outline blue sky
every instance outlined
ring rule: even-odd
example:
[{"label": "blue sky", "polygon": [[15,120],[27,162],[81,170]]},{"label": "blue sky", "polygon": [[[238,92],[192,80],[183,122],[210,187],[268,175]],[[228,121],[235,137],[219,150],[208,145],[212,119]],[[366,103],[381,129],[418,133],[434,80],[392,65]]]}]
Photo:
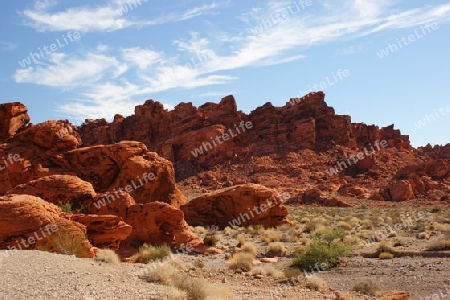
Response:
[{"label": "blue sky", "polygon": [[181,102],[192,102],[197,106],[207,102],[217,102],[229,93],[235,95],[239,108],[247,113],[269,101],[278,106],[284,105],[292,97],[298,97],[312,90],[325,90],[327,103],[335,108],[337,113],[352,115],[352,121],[385,126],[392,124],[410,137],[413,146],[450,143],[450,77],[449,73],[450,33],[450,5],[449,1],[383,0],[311,0],[283,1],[191,0],[179,1],[109,0],[95,1],[73,0],[1,1],[0,6],[0,62],[0,86],[3,102],[21,101],[29,107],[33,123],[54,119],[68,119],[78,125],[87,118],[112,118],[115,113],[126,115],[133,113],[134,107],[148,99],[158,100],[170,108]]}]

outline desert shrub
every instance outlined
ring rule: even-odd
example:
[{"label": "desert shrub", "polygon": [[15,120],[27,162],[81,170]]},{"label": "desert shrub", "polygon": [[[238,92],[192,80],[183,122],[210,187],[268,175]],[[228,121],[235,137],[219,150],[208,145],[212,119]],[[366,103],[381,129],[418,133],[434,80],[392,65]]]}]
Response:
[{"label": "desert shrub", "polygon": [[66,203],[59,202],[57,205],[63,212],[70,213],[73,211],[72,204],[71,202],[64,202]]},{"label": "desert shrub", "polygon": [[206,234],[207,232],[207,231],[204,227],[200,226],[196,226],[195,228],[194,226],[194,232],[197,234]]},{"label": "desert shrub", "polygon": [[99,249],[97,253],[96,254],[96,259],[103,262],[114,264],[118,264],[121,262],[119,257],[113,250],[107,249]]},{"label": "desert shrub", "polygon": [[302,250],[296,253],[293,261],[293,265],[302,269],[308,269],[313,267],[317,263],[326,265],[329,267],[333,267],[339,264],[341,257],[348,256],[351,252],[352,246],[342,241],[345,236],[345,230],[341,228],[329,229],[312,235],[312,242]]},{"label": "desert shrub", "polygon": [[352,226],[348,223],[343,221],[339,221],[341,222],[338,222],[337,226],[342,228],[346,230],[351,230],[352,228]]},{"label": "desert shrub", "polygon": [[320,218],[315,218],[306,224],[303,230],[308,233],[312,233],[320,229],[321,228],[329,225],[329,221],[326,219],[322,217],[318,217]]},{"label": "desert shrub", "polygon": [[394,258],[394,254],[386,252],[381,252],[379,255],[379,259],[392,259]]},{"label": "desert shrub", "polygon": [[273,242],[279,242],[281,239],[280,233],[275,230],[271,229],[264,231],[261,237],[261,241],[268,243]]},{"label": "desert shrub", "polygon": [[432,240],[426,249],[428,251],[445,251],[450,250],[450,238],[446,237],[447,238],[436,238]]},{"label": "desert shrub", "polygon": [[419,233],[415,236],[419,239],[429,239],[430,237],[430,235],[426,232],[421,232]]},{"label": "desert shrub", "polygon": [[[168,260],[148,270],[145,274],[141,275],[142,278],[150,282],[154,282],[173,287],[170,290],[178,296],[181,294],[175,290],[184,292],[188,299],[205,300],[215,299],[224,300],[233,299],[233,295],[223,285],[211,284],[202,279],[193,278],[187,274],[181,273],[181,271],[184,266],[180,263],[173,260]],[[184,298],[173,298],[176,299],[186,299]]]},{"label": "desert shrub", "polygon": [[173,277],[180,271],[176,264],[171,260],[167,260],[157,264],[153,264],[151,268],[146,269],[145,273],[143,273],[140,277],[150,282],[153,282],[165,285],[173,285]]},{"label": "desert shrub", "polygon": [[147,263],[151,261],[160,260],[170,255],[171,251],[170,247],[169,247],[165,245],[161,246],[156,246],[145,244],[139,248],[139,252],[132,257],[133,260],[138,263]]},{"label": "desert shrub", "polygon": [[293,278],[298,278],[299,275],[300,277],[301,271],[297,268],[290,268],[283,271],[284,275],[284,277],[288,279]]},{"label": "desert shrub", "polygon": [[233,235],[234,231],[231,227],[227,226],[224,228],[224,234],[228,236],[229,236]]},{"label": "desert shrub", "polygon": [[241,243],[241,245],[245,243],[246,237],[245,239],[245,234],[238,234],[236,237],[237,240],[240,245]]},{"label": "desert shrub", "polygon": [[219,239],[216,234],[209,235],[211,234],[206,234],[203,240],[203,242],[204,244],[209,246],[214,247],[216,246]]},{"label": "desert shrub", "polygon": [[253,254],[251,255],[256,256],[257,252],[257,250],[254,244],[247,242],[241,246],[241,251],[243,252]]},{"label": "desert shrub", "polygon": [[[64,228],[58,228],[58,232],[52,233],[49,237],[53,248],[49,251],[52,251],[69,255],[74,255],[77,257],[90,257],[90,250],[86,247],[84,243],[87,238],[86,235],[81,235],[69,229],[62,227]],[[42,248],[37,250],[43,250]]]},{"label": "desert shrub", "polygon": [[323,291],[324,290],[327,288],[327,284],[325,280],[318,276],[314,275],[310,276],[307,276],[306,279],[305,287],[306,287],[311,290]]},{"label": "desert shrub", "polygon": [[240,252],[236,254],[228,261],[229,268],[235,271],[239,269],[243,271],[250,271],[253,267],[253,263],[254,257],[251,253],[245,252]]},{"label": "desert shrub", "polygon": [[306,217],[303,217],[300,222],[301,223],[309,223],[311,221],[310,218]]},{"label": "desert shrub", "polygon": [[360,225],[361,221],[361,220],[355,217],[351,217],[351,219],[349,221],[351,225],[356,227],[356,226]]},{"label": "desert shrub", "polygon": [[182,300],[186,299],[187,295],[185,292],[175,287],[171,286],[167,286],[165,290],[163,291],[163,295],[164,299],[177,300]]},{"label": "desert shrub", "polygon": [[298,243],[299,241],[299,244],[303,245],[307,245],[310,241],[310,239],[306,237],[301,237],[303,238],[299,238]]},{"label": "desert shrub", "polygon": [[359,293],[371,296],[376,296],[380,289],[376,284],[370,281],[368,282],[360,282],[353,287],[352,290],[353,291],[359,292]]},{"label": "desert shrub", "polygon": [[394,254],[395,252],[394,248],[391,245],[388,241],[384,240],[385,241],[381,241],[378,245],[377,251],[380,253],[389,253]]},{"label": "desert shrub", "polygon": [[287,252],[285,245],[281,242],[273,242],[268,245],[266,250],[266,254],[270,256],[275,256],[282,257],[286,256]]}]

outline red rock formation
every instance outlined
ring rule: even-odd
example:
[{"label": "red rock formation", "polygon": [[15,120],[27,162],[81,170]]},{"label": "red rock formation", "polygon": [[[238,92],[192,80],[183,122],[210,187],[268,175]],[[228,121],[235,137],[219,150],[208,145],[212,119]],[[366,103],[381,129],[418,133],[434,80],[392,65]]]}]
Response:
[{"label": "red rock formation", "polygon": [[71,245],[66,243],[68,238],[78,241],[77,252],[82,257],[93,257],[93,249],[86,237],[86,228],[82,225],[76,222],[70,221],[64,218],[61,211],[58,207],[39,198],[28,195],[9,195],[0,198],[0,249],[5,249],[30,250],[35,249],[40,247],[60,253],[66,253],[64,248]]},{"label": "red rock formation", "polygon": [[144,243],[148,243],[158,245],[166,245],[178,247],[182,244],[189,244],[195,248],[202,246],[201,240],[194,234],[190,230],[184,218],[182,211],[168,204],[160,202],[152,202],[152,203],[132,205],[128,210],[126,222],[133,227],[133,231],[127,242],[140,245]]},{"label": "red rock formation", "polygon": [[24,194],[36,196],[54,204],[60,204],[71,203],[73,209],[80,209],[92,202],[96,194],[91,184],[75,176],[65,175],[54,175],[50,176],[42,177],[36,180],[28,182],[29,183],[19,185],[6,193],[9,194]]},{"label": "red rock formation", "polygon": [[175,184],[175,179],[174,170],[170,162],[158,156],[156,153],[148,152],[146,146],[139,142],[124,141],[119,143],[111,145],[101,145],[97,146],[80,148],[70,151],[64,153],[62,158],[57,162],[66,169],[74,173],[79,177],[93,184],[94,188],[97,192],[111,192],[125,190],[139,203],[145,203],[155,201],[161,201],[177,206],[187,201],[184,196],[177,188]]},{"label": "red rock formation", "polygon": [[267,227],[275,227],[279,225],[289,223],[287,218],[288,212],[286,208],[282,203],[285,199],[277,195],[276,191],[260,185],[250,184],[245,185],[240,185],[203,195],[192,200],[187,204],[182,206],[181,209],[185,214],[185,218],[189,224],[193,226],[200,225],[215,225],[220,227],[231,226],[245,226],[261,224]]},{"label": "red rock formation", "polygon": [[132,227],[120,219],[122,218],[112,215],[100,215],[67,214],[66,218],[74,221],[86,226],[87,234],[91,243],[98,248],[105,248],[114,250],[118,250],[121,242],[128,238],[132,231]]},{"label": "red rock formation", "polygon": [[19,130],[24,128],[25,126],[30,120],[27,107],[21,103],[17,102],[12,103],[0,104],[0,143],[14,136]]},{"label": "red rock formation", "polygon": [[[348,147],[363,147],[379,139],[386,139],[391,147],[410,150],[408,136],[401,135],[399,130],[394,130],[393,125],[381,129],[363,124],[352,124],[349,116],[336,115],[334,109],[326,105],[323,92],[310,94],[300,99],[291,99],[290,104],[280,108],[267,103],[247,115],[237,110],[236,103],[232,95],[222,99],[219,104],[208,103],[198,108],[193,107],[191,103],[181,103],[172,111],[165,110],[161,103],[150,100],[135,108],[135,115],[125,118],[117,115],[111,124],[103,120],[88,121],[80,127],[80,132],[86,145],[93,145],[101,143],[111,143],[123,140],[137,140],[147,145],[150,149],[159,153],[176,164],[178,175],[183,178],[188,174],[196,171],[187,171],[190,166],[207,167],[222,163],[236,156],[244,156],[249,153],[256,156],[274,153],[285,153],[301,149],[324,150],[330,149],[336,144]],[[253,128],[224,143],[218,145],[203,155],[196,156],[191,153],[205,142],[209,142],[217,136],[243,122],[251,121]]]}]

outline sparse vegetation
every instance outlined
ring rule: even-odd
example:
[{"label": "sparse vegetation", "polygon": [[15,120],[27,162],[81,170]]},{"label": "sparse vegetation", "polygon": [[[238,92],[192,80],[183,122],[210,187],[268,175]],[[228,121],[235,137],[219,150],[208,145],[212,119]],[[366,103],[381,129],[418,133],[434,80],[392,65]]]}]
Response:
[{"label": "sparse vegetation", "polygon": [[348,256],[351,252],[352,246],[342,241],[345,236],[345,230],[341,228],[331,229],[333,230],[328,229],[312,235],[312,242],[301,251],[297,252],[292,265],[302,269],[308,269],[313,267],[317,263],[326,265],[329,267],[333,267],[339,264],[341,257]]},{"label": "sparse vegetation", "polygon": [[370,281],[368,282],[360,282],[353,287],[352,290],[360,293],[363,294],[371,296],[377,296],[377,294],[380,290],[380,289],[377,285]]},{"label": "sparse vegetation", "polygon": [[314,275],[310,276],[307,276],[306,279],[305,287],[311,290],[323,291],[324,290],[327,288],[327,284],[325,280],[318,276]]},{"label": "sparse vegetation", "polygon": [[173,260],[168,260],[151,268],[143,275],[140,277],[150,282],[154,282],[173,287],[169,289],[169,293],[174,293],[177,295],[181,295],[176,290],[184,292],[187,295],[188,299],[204,300],[209,299],[217,299],[224,300],[233,299],[233,295],[224,286],[216,284],[211,284],[204,280],[187,276],[180,271],[184,268],[184,265]]},{"label": "sparse vegetation", "polygon": [[160,246],[156,246],[145,244],[139,248],[139,252],[132,257],[132,261],[133,260],[139,263],[147,263],[152,261],[164,259],[162,258],[169,256],[171,251],[170,247],[166,246],[167,245]]},{"label": "sparse vegetation", "polygon": [[254,257],[251,253],[245,252],[238,252],[229,260],[228,264],[230,269],[231,269],[235,271],[239,269],[246,272],[252,270]]},{"label": "sparse vegetation", "polygon": [[208,234],[204,236],[203,242],[204,244],[209,246],[214,247],[216,246],[219,239],[216,234]]},{"label": "sparse vegetation", "polygon": [[282,257],[286,256],[287,252],[285,245],[281,242],[274,242],[269,244],[266,250],[266,254],[273,257],[276,256],[278,257]]},{"label": "sparse vegetation", "polygon": [[432,240],[426,250],[429,251],[445,251],[450,250],[450,238],[448,237],[443,237],[441,238],[436,238]]},{"label": "sparse vegetation", "polygon": [[114,264],[118,264],[120,263],[120,259],[118,255],[112,250],[108,249],[99,249],[97,253],[96,254],[96,259],[103,262]]},{"label": "sparse vegetation", "polygon": [[256,256],[257,250],[254,244],[247,242],[242,245],[241,250],[243,252],[253,254],[251,255]]}]

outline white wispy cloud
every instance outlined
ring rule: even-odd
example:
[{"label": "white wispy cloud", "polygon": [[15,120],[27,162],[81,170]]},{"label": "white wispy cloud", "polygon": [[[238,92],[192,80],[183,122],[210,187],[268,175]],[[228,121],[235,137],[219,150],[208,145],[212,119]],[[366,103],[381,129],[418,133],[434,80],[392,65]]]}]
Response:
[{"label": "white wispy cloud", "polygon": [[6,50],[8,51],[17,49],[17,44],[10,42],[4,41],[0,41],[0,49],[2,50]]},{"label": "white wispy cloud", "polygon": [[[266,6],[254,8],[239,17],[245,25],[239,31],[228,29],[214,36],[202,31],[191,32],[187,38],[173,38],[174,48],[170,55],[154,46],[117,49],[102,45],[95,51],[79,56],[66,56],[52,57],[51,63],[16,71],[15,78],[16,82],[27,82],[66,89],[75,86],[79,87],[80,98],[76,101],[61,106],[59,110],[70,116],[83,116],[83,118],[111,117],[118,112],[130,113],[136,104],[143,102],[133,100],[139,97],[147,97],[156,93],[178,88],[193,89],[197,87],[226,84],[238,79],[232,71],[240,68],[260,66],[291,62],[306,58],[302,51],[308,48],[342,39],[350,40],[377,32],[417,26],[429,22],[448,22],[450,18],[450,3],[432,7],[428,6],[402,11],[392,8],[394,2],[382,0],[346,0],[338,4],[333,0],[324,0],[313,4],[322,8],[321,14],[309,14],[307,10],[291,16],[284,21],[258,32],[254,32],[251,25],[273,14],[275,9],[280,10],[287,2],[269,1]],[[206,5],[177,15],[165,15],[160,21],[173,20],[196,16],[202,12],[207,13],[218,6]],[[186,63],[207,52],[208,57],[196,65]],[[342,50],[343,55],[362,50],[357,45]],[[97,29],[103,25],[95,25]]]},{"label": "white wispy cloud", "polygon": [[61,11],[50,12],[49,8],[55,8],[58,4],[56,0],[37,0],[32,9],[27,9],[18,13],[24,18],[24,24],[31,27],[40,32],[46,32],[76,30],[81,32],[104,31],[113,31],[134,26],[143,26],[158,25],[170,22],[174,22],[183,21],[211,13],[216,9],[225,6],[229,4],[229,0],[224,2],[215,2],[197,7],[191,8],[181,12],[172,12],[168,14],[148,19],[143,19],[131,18],[130,12],[137,10],[142,6],[147,5],[151,5],[149,1],[137,0],[132,1],[126,0],[113,0],[102,6],[85,6],[71,7]]}]

